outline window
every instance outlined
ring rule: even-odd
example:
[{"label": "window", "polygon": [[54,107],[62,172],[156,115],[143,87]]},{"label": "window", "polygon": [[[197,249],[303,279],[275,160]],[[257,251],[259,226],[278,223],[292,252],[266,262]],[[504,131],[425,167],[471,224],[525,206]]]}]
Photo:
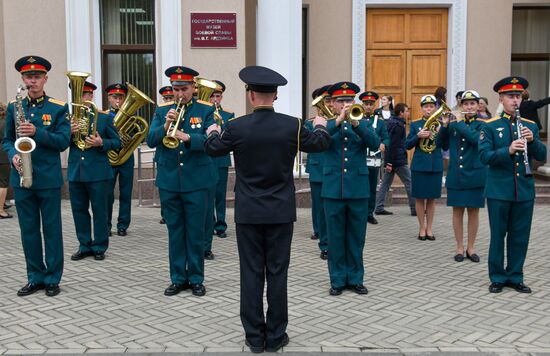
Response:
[{"label": "window", "polygon": [[[519,75],[525,77],[530,83],[529,89],[531,100],[538,100],[550,96],[550,20],[550,7],[515,7],[513,14],[512,57],[511,72],[514,75]],[[538,110],[539,116],[543,129],[542,131],[546,131],[548,126],[548,105]]]},{"label": "window", "polygon": [[[155,25],[154,0],[100,0],[101,41],[102,59],[102,82],[103,88],[113,83],[130,83],[142,91],[154,100],[156,96],[155,57]],[[142,107],[137,114],[147,120],[151,120],[154,108],[151,103]],[[103,102],[107,102],[105,93]]]}]

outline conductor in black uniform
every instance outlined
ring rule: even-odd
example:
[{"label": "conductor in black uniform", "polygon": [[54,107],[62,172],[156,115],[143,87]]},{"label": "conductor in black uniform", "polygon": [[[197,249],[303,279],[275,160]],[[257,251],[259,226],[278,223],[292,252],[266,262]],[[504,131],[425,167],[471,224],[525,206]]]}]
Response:
[{"label": "conductor in black uniform", "polygon": [[[300,119],[274,112],[273,103],[277,97],[277,87],[287,85],[287,80],[277,72],[261,66],[251,66],[240,70],[239,77],[246,83],[247,97],[254,109],[253,113],[234,119],[229,120],[222,134],[216,123],[207,129],[208,138],[205,144],[205,152],[212,156],[223,156],[233,150],[236,170],[235,203],[236,233],[240,260],[241,286],[240,314],[246,337],[246,345],[255,353],[266,351],[274,352],[289,343],[289,338],[285,331],[288,323],[287,286],[287,276],[293,231],[293,224],[296,220],[295,189],[293,182],[293,164],[297,151],[318,152],[327,149],[331,139],[325,128],[327,122],[321,117],[314,118],[314,131],[307,130]],[[268,309],[264,318],[263,299],[264,283],[267,278]]]}]

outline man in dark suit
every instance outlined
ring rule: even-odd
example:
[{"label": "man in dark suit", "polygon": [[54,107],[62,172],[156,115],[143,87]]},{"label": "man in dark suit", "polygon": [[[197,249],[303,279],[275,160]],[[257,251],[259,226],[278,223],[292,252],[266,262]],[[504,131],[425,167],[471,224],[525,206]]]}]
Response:
[{"label": "man in dark suit", "polygon": [[[326,121],[320,117],[315,118],[313,132],[306,129],[300,119],[274,112],[273,103],[277,96],[277,86],[286,85],[287,80],[278,73],[265,67],[251,66],[241,70],[239,76],[246,84],[248,98],[254,109],[254,113],[230,120],[221,135],[218,125],[213,125],[207,129],[208,138],[205,144],[206,153],[213,156],[223,156],[233,150],[236,170],[235,205],[235,217],[241,276],[241,301],[240,314],[246,337],[246,343],[253,352],[274,352],[290,342],[286,331],[288,320],[287,289],[287,277],[293,228],[293,223],[296,219],[295,192],[293,181],[293,164],[297,151],[318,152],[327,149],[330,143],[330,137],[325,129]],[[266,276],[268,308],[266,318],[263,311],[263,293]]]}]

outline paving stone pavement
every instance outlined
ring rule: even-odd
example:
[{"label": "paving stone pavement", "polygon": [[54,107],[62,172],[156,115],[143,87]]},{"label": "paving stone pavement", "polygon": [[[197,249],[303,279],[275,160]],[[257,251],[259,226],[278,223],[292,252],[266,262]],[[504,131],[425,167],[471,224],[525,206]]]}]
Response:
[{"label": "paving stone pavement", "polygon": [[[453,262],[454,248],[450,208],[437,206],[434,242],[417,240],[417,223],[405,206],[393,207],[395,215],[378,217],[380,224],[368,226],[365,254],[365,282],[370,294],[361,297],[348,291],[338,297],[328,296],[329,283],[326,262],[320,259],[316,242],[309,239],[311,222],[310,209],[299,209],[295,229],[289,278],[289,333],[291,341],[284,353],[352,353],[429,355],[439,353],[467,355],[471,353],[526,354],[550,353],[550,206],[536,206],[529,252],[525,269],[526,283],[535,291],[528,296],[509,289],[498,295],[489,294],[487,271],[488,225],[486,210],[482,211],[477,247],[483,263]],[[173,297],[164,297],[163,290],[169,284],[166,227],[159,224],[159,208],[133,208],[133,222],[126,237],[112,236],[106,260],[70,261],[70,255],[78,249],[68,200],[63,202],[63,224],[65,251],[65,269],[59,297],[49,298],[40,293],[24,298],[16,297],[16,291],[27,281],[17,219],[3,220],[0,225],[0,354],[28,354],[133,353],[150,354],[170,352],[205,353],[237,353],[246,350],[239,315],[239,271],[234,225],[230,223],[228,239],[214,238],[215,261],[206,261],[206,296],[199,298],[185,292]],[[233,210],[228,210],[228,222],[233,220]]]}]

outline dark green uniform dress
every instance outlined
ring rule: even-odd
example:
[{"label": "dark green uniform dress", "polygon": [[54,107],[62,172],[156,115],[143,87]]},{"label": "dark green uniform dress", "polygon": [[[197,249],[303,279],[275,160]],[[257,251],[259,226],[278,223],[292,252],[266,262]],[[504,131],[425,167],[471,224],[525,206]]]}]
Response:
[{"label": "dark green uniform dress", "polygon": [[168,229],[170,273],[172,283],[180,285],[188,282],[192,284],[202,284],[204,279],[204,244],[206,219],[212,220],[212,215],[207,215],[209,200],[209,191],[217,182],[217,170],[212,160],[204,151],[205,133],[207,127],[214,123],[213,116],[214,106],[209,103],[192,99],[186,106],[182,124],[179,129],[191,136],[191,141],[184,144],[181,140],[178,148],[172,149],[165,147],[162,142],[165,135],[164,124],[166,115],[170,109],[176,109],[174,101],[159,105],[155,111],[147,138],[148,145],[152,148],[156,148],[157,177],[156,184],[159,189],[162,212]]},{"label": "dark green uniform dress", "polygon": [[446,181],[447,193],[447,206],[477,208],[483,208],[485,204],[483,193],[486,177],[486,165],[482,163],[479,158],[478,145],[479,135],[485,120],[476,117],[452,122],[446,127],[442,127],[438,136],[443,150],[449,150],[450,157]]},{"label": "dark green uniform dress", "polygon": [[[486,120],[479,138],[479,152],[481,162],[488,165],[487,179],[484,194],[487,199],[491,236],[488,261],[489,267],[489,277],[492,283],[523,283],[523,267],[527,251],[531,227],[535,195],[535,181],[533,177],[525,177],[524,153],[518,151],[513,155],[509,155],[509,147],[512,141],[517,139],[517,130],[515,120],[508,113],[502,113],[501,116]],[[533,132],[534,140],[528,144],[529,160],[535,159],[541,161],[545,161],[547,153],[545,145],[541,142],[537,126],[533,121],[522,119],[523,125]],[[505,240],[507,263],[505,268],[504,256]]]},{"label": "dark green uniform dress", "polygon": [[441,141],[436,139],[436,148],[433,152],[427,153],[423,151],[419,148],[419,138],[417,135],[422,129],[426,121],[423,117],[411,122],[410,126],[410,130],[406,140],[406,148],[409,150],[415,148],[411,165],[411,173],[412,185],[411,194],[414,198],[421,199],[435,199],[441,197],[441,193],[443,166],[441,147]]},{"label": "dark green uniform dress", "polygon": [[[372,218],[376,204],[376,191],[380,174],[380,164],[373,162],[369,163],[369,157],[372,159],[381,160],[381,153],[377,153],[376,155],[371,157],[369,153],[378,151],[378,148],[368,151],[367,155],[367,165],[369,168],[369,186],[370,190],[369,203],[368,216]],[[388,147],[390,143],[390,138],[387,129],[385,121],[382,117],[377,114],[366,117],[365,118],[369,127],[373,129],[377,135],[381,143]]]},{"label": "dark green uniform dress", "polygon": [[[73,140],[71,140],[68,162],[68,176],[71,207],[77,236],[79,243],[79,250],[84,253],[103,253],[107,250],[109,241],[108,236],[108,193],[113,173],[107,154],[108,150],[120,148],[120,139],[111,117],[105,112],[98,112],[97,131],[103,142],[103,147],[92,147],[81,151],[75,144]],[[92,240],[92,226],[89,211],[89,205],[91,205],[93,216],[93,231],[94,237]]]},{"label": "dark green uniform dress", "polygon": [[[312,208],[312,213],[313,231],[319,238],[318,246],[321,251],[328,251],[328,240],[324,205],[322,196],[321,195],[322,190],[323,172],[324,152],[318,152],[316,153],[308,153],[306,163],[306,171],[309,175],[309,180],[311,192]],[[307,128],[311,131],[315,130],[311,120],[307,120],[304,125]]]},{"label": "dark green uniform dress", "polygon": [[332,138],[329,149],[325,152],[323,169],[322,196],[324,202],[328,234],[328,263],[331,286],[336,289],[354,285],[362,285],[364,276],[363,255],[367,225],[368,209],[368,199],[370,194],[369,181],[369,172],[366,163],[366,148],[377,150],[380,143],[379,139],[373,130],[369,128],[366,120],[361,120],[359,125],[354,128],[349,122],[344,122],[337,126],[335,120],[330,120],[327,125],[327,130]]},{"label": "dark green uniform dress", "polygon": [[[16,169],[11,170],[10,183],[14,189],[14,193],[27,269],[28,282],[34,284],[59,284],[63,270],[63,245],[61,219],[61,188],[63,181],[60,153],[69,147],[70,141],[70,126],[68,106],[64,103],[47,96],[32,100],[28,97],[23,100],[23,106],[26,117],[36,128],[36,132],[33,138],[36,143],[36,149],[31,153],[33,170],[32,175],[33,183],[30,189],[20,187],[20,176]],[[10,163],[17,153],[14,147],[16,137],[14,125],[15,113],[14,102],[8,105],[7,112],[5,134],[3,142],[3,149],[8,152]],[[43,240],[45,249],[43,254]]]}]

